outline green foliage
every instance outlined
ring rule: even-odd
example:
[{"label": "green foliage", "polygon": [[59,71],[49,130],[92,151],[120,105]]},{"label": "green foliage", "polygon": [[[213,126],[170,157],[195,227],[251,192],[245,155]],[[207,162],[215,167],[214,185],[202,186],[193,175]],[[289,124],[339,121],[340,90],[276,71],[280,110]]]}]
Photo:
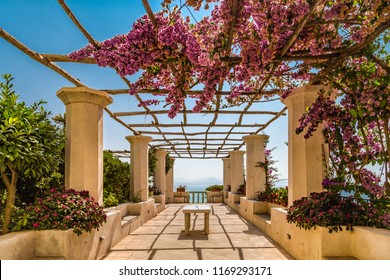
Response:
[{"label": "green foliage", "polygon": [[224,190],[223,189],[223,185],[212,185],[208,187],[204,190],[208,191],[212,191],[212,190],[216,191],[218,189],[220,191]]},{"label": "green foliage", "polygon": [[104,192],[103,201],[105,207],[109,207],[117,205],[121,203],[129,201],[130,193],[130,164],[126,162],[122,162],[121,160],[114,156],[108,151],[104,151],[103,156],[103,186]]},{"label": "green foliage", "polygon": [[175,159],[173,158],[168,154],[166,156],[166,169],[165,171],[167,175],[169,171],[170,170],[173,168]]},{"label": "green foliage", "polygon": [[270,187],[272,188],[266,188],[266,190],[261,192],[256,193],[256,200],[268,202],[278,204],[282,206],[287,206],[288,204],[288,187],[280,188]]},{"label": "green foliage", "polygon": [[88,191],[76,191],[72,189],[59,188],[57,189],[53,188],[44,192],[43,197],[36,200],[34,204],[21,208],[15,210],[12,231],[17,231],[23,229],[34,229],[38,230],[55,229],[63,230],[72,229],[78,236],[84,232],[91,232],[92,229],[99,229],[101,225],[106,222],[106,215],[100,205],[90,196]]},{"label": "green foliage", "polygon": [[104,191],[104,207],[108,207],[117,206],[119,203],[118,199],[113,193],[109,193],[106,191]]},{"label": "green foliage", "polygon": [[50,113],[43,108],[43,100],[28,107],[24,102],[18,102],[18,97],[12,89],[12,77],[7,74],[3,76],[5,83],[0,83],[0,144],[0,171],[5,172],[7,168],[15,170],[27,176],[36,178],[45,174],[49,174],[53,168],[57,166],[61,159],[56,151],[63,146],[62,139],[56,127],[51,124],[49,118]]},{"label": "green foliage", "polygon": [[154,175],[157,166],[157,162],[156,149],[154,148],[150,148],[148,152],[149,159],[148,157],[149,165],[149,177]]},{"label": "green foliage", "polygon": [[139,192],[134,196],[133,201],[134,203],[138,203],[142,201],[142,190],[139,190],[141,191],[137,191]]},{"label": "green foliage", "polygon": [[45,177],[50,177],[53,172],[57,172],[59,166],[62,161],[62,154],[64,146],[64,136],[57,126],[53,125],[49,119],[50,113],[43,108],[44,101],[40,101],[29,106],[18,100],[18,96],[13,89],[12,76],[8,74],[2,75],[5,81],[0,83],[0,172],[4,186],[7,190],[7,201],[4,213],[3,233],[7,233],[9,229],[8,227],[11,220],[11,212],[15,203],[17,190],[25,196],[21,195],[22,199],[32,199],[38,182]]}]

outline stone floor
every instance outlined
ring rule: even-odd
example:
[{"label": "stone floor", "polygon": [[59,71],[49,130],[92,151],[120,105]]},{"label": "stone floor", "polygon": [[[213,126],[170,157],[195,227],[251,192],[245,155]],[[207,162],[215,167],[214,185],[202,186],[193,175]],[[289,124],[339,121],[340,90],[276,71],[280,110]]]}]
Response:
[{"label": "stone floor", "polygon": [[204,214],[191,215],[191,229],[195,230],[186,236],[184,232],[184,215],[182,212],[183,204],[169,204],[165,210],[126,237],[108,252],[102,259],[109,260],[283,260],[292,259],[292,257],[282,249],[275,245],[266,235],[253,225],[242,218],[227,206],[223,204],[211,204],[212,210],[210,217],[210,234],[206,235],[201,232],[203,228]]}]

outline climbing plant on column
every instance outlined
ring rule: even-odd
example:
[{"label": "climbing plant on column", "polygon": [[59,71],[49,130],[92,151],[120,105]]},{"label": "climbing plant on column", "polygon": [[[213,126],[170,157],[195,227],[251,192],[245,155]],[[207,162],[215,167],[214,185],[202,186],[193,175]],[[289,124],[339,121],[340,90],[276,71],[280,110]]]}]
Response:
[{"label": "climbing plant on column", "polygon": [[12,78],[10,74],[1,75],[5,81],[0,83],[0,171],[2,180],[6,187],[7,191],[7,198],[2,228],[4,233],[9,232],[9,227],[11,220],[11,216],[15,201],[17,189],[17,183],[21,174],[27,177],[38,178],[47,174],[57,167],[60,161],[61,149],[63,141],[62,134],[57,131],[59,128],[51,124],[49,117],[50,113],[43,108],[44,101],[40,101],[29,106],[18,100],[18,96],[13,89]]},{"label": "climbing plant on column", "polygon": [[[334,69],[327,78],[327,82],[338,91],[337,99],[331,97],[324,91],[320,91],[315,102],[300,119],[300,126],[296,129],[297,133],[305,132],[304,137],[309,139],[322,123],[325,127],[323,132],[330,151],[326,177],[323,182],[323,187],[332,192],[343,194],[348,193],[358,199],[359,204],[366,209],[360,217],[360,222],[364,225],[390,228],[390,209],[388,205],[390,198],[390,95],[389,86],[390,78],[389,55],[386,50],[390,37],[390,32],[385,32],[384,35],[366,49],[355,56],[345,61],[341,66]],[[294,210],[301,210],[299,203],[293,205]],[[298,217],[291,209],[291,215]],[[319,210],[311,208],[314,212]],[[344,201],[339,199],[340,203]]]}]

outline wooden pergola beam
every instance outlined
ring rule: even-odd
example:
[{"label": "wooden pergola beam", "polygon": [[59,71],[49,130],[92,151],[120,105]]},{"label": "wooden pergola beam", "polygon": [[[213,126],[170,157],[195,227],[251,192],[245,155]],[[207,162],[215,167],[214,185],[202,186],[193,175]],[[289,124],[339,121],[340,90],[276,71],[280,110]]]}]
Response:
[{"label": "wooden pergola beam", "polygon": [[[240,96],[249,96],[254,95],[261,96],[265,95],[268,96],[278,94],[282,91],[280,90],[277,89],[273,90],[267,90],[252,92],[244,92],[240,93]],[[169,93],[169,91],[168,90],[160,89],[140,89],[139,91],[138,89],[138,94],[149,94],[164,95]],[[106,92],[111,95],[128,94],[129,94],[129,89],[99,89],[102,91]],[[190,97],[193,96],[199,95],[203,95],[203,90],[185,90],[187,91],[183,91],[183,93]],[[228,96],[232,93],[229,91],[216,91],[215,95]]]},{"label": "wooden pergola beam", "polygon": [[386,18],[380,25],[376,27],[376,29],[372,32],[368,36],[362,43],[357,43],[353,45],[344,52],[334,59],[328,63],[328,66],[320,71],[309,83],[311,85],[315,85],[320,83],[322,77],[329,74],[336,66],[343,62],[347,59],[352,55],[367,46],[375,40],[378,36],[389,28],[390,28],[390,19]]},{"label": "wooden pergola beam", "polygon": [[[92,44],[95,48],[99,49],[99,44],[89,33],[81,24],[69,7],[66,5],[65,1],[61,0],[57,0],[65,12],[80,31],[87,39],[91,45]],[[138,101],[145,110],[147,112],[151,111],[150,110],[150,109],[141,103],[144,101],[140,98],[138,94],[135,94],[135,96]],[[131,84],[129,80],[125,77],[121,77],[121,78],[130,89]],[[156,123],[159,123],[158,119],[155,115],[151,114],[150,114]],[[117,68],[115,68],[115,69],[117,73],[119,72]]]},{"label": "wooden pergola beam", "polygon": [[[138,111],[136,112],[115,112],[114,115],[118,117],[135,116],[142,116],[146,114],[147,113],[142,111]],[[249,115],[278,115],[279,113],[280,112],[270,111],[247,111],[246,114]],[[190,110],[186,110],[187,115],[188,114],[212,114],[218,111],[215,110],[203,110],[199,112],[194,112]],[[236,110],[221,110],[217,112],[220,114],[240,114],[243,112]],[[161,114],[167,115],[166,114],[170,111],[168,110],[153,110],[149,112],[152,113],[156,115]],[[180,110],[177,114],[182,114],[184,110]]]},{"label": "wooden pergola beam", "polygon": [[[129,124],[129,126],[134,127],[162,127],[166,128],[181,127],[210,127],[210,125],[208,124],[182,124],[163,124],[161,123],[157,124],[151,123],[147,123],[141,124],[143,123],[140,123],[136,124]],[[249,128],[263,126],[263,124],[243,124],[239,125],[236,125],[236,127]],[[213,127],[232,127],[232,124],[214,124]],[[249,133],[251,132],[246,132]]]},{"label": "wooden pergola beam", "polygon": [[44,57],[40,54],[30,49],[15,38],[7,32],[4,29],[0,28],[0,36],[11,44],[34,60],[40,63],[54,71],[75,85],[79,87],[87,87],[84,84],[61,68]]},{"label": "wooden pergola beam", "polygon": [[86,37],[90,44],[91,44],[95,47],[98,48],[99,46],[98,42],[95,40],[83,26],[71,10],[66,4],[64,0],[58,0],[58,2],[61,6],[65,12],[77,27],[83,34]]},{"label": "wooden pergola beam", "polygon": [[[221,141],[226,140],[223,138],[210,138],[209,137],[208,142]],[[188,138],[188,141],[202,141],[205,139],[203,138]],[[229,138],[228,141],[237,142],[242,142],[242,139]],[[184,139],[182,138],[171,138],[168,140],[173,141],[184,141]],[[154,139],[150,142],[163,142],[166,140],[162,139],[156,139],[158,138]],[[185,144],[187,144],[186,142]]]},{"label": "wooden pergola beam", "polygon": [[[191,142],[191,146],[204,146],[204,142]],[[155,147],[170,147],[170,144],[168,143],[164,143],[166,144],[162,144],[152,145]],[[178,146],[186,146],[189,144],[185,143],[175,143],[171,145]],[[216,146],[220,147],[221,145],[222,144],[211,143],[207,143],[207,147],[208,146]],[[226,143],[228,144],[224,144],[224,146],[236,146],[239,144],[235,143],[236,144],[230,143]],[[207,139],[207,142],[210,140],[211,139]],[[240,138],[239,141],[241,141]]]},{"label": "wooden pergola beam", "polygon": [[[170,135],[179,135],[183,136],[183,133],[181,132],[166,132],[150,131],[137,131],[141,134],[152,135],[163,135],[161,134]],[[234,135],[249,135],[253,133],[249,132],[232,132],[229,134]],[[193,133],[186,133],[187,136],[194,136],[201,135],[205,135],[205,132],[195,132]],[[212,135],[226,135],[226,132],[210,132],[207,134]]]}]

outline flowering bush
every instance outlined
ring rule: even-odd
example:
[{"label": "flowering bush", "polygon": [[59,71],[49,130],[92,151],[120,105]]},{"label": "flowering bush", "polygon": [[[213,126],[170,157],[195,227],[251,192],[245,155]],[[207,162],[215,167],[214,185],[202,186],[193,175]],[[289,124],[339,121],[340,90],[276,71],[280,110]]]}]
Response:
[{"label": "flowering bush", "polygon": [[312,193],[307,197],[302,197],[301,199],[294,201],[293,205],[288,209],[287,216],[288,223],[295,223],[298,227],[306,229],[315,228],[321,226],[328,228],[330,232],[342,230],[342,226],[346,226],[346,230],[352,230],[352,226],[358,225],[363,226],[372,226],[390,229],[390,209],[384,203],[381,207],[378,203],[358,201],[351,197],[341,197],[338,193],[329,191],[318,193]]},{"label": "flowering bush", "polygon": [[278,204],[284,206],[284,207],[288,205],[288,188],[287,186],[283,188],[268,188],[264,191],[256,193],[256,200],[268,202]]},{"label": "flowering bush", "polygon": [[352,229],[352,225],[360,225],[360,218],[365,212],[364,208],[360,205],[356,203],[350,198],[341,198],[338,193],[326,191],[319,193],[312,193],[307,197],[302,197],[301,199],[294,201],[293,205],[288,209],[287,216],[287,221],[290,223],[295,223],[299,228],[310,229],[319,226],[328,227],[329,232],[342,230],[341,226],[346,226],[347,230]]},{"label": "flowering bush", "polygon": [[50,189],[43,198],[38,198],[35,203],[23,208],[17,209],[13,223],[13,231],[24,229],[34,229],[38,230],[53,229],[63,230],[72,229],[78,236],[84,231],[89,232],[93,229],[99,229],[102,224],[106,221],[106,215],[103,211],[103,208],[90,196],[88,191],[76,191],[72,189],[66,189],[62,187],[57,189]]},{"label": "flowering bush", "polygon": [[241,184],[237,189],[236,194],[242,195],[246,195],[246,184]]}]

